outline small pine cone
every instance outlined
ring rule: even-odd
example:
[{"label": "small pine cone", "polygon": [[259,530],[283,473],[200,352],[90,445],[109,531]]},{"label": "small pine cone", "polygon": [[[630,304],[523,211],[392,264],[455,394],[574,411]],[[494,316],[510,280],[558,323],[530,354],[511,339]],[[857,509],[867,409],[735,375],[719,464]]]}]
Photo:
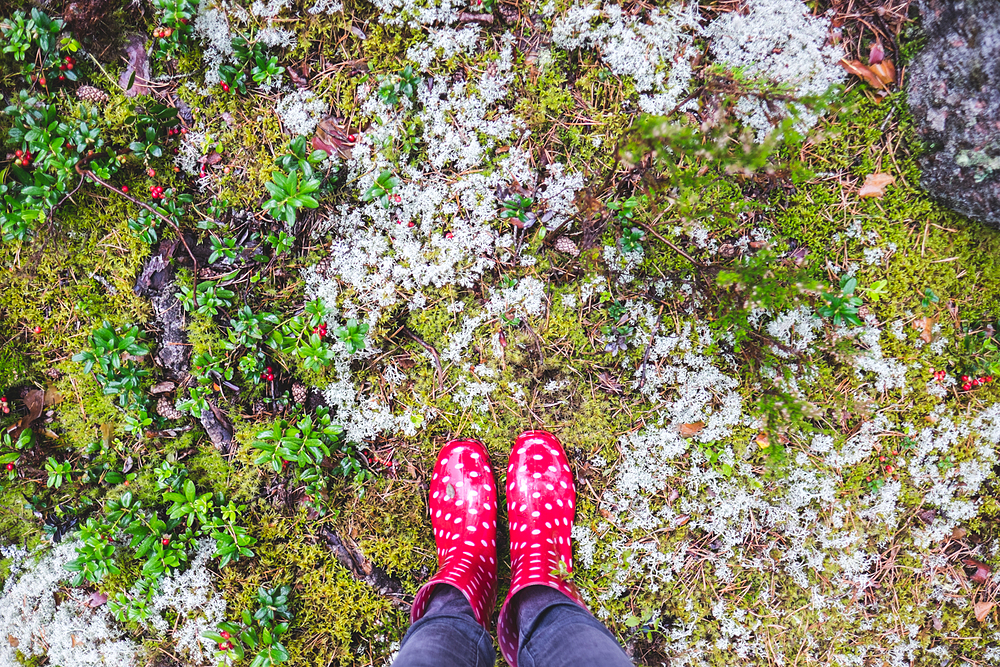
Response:
[{"label": "small pine cone", "polygon": [[156,404],[156,410],[160,415],[169,420],[175,420],[183,418],[184,414],[177,410],[171,400],[166,397],[161,397]]},{"label": "small pine cone", "polygon": [[295,403],[300,405],[304,403],[308,395],[308,389],[302,384],[297,382],[292,385],[292,396]]},{"label": "small pine cone", "polygon": [[555,241],[554,246],[555,250],[576,257],[580,256],[580,250],[573,240],[565,236],[561,236]]},{"label": "small pine cone", "polygon": [[88,85],[84,85],[77,89],[76,94],[79,99],[95,103],[106,103],[109,99],[108,94],[98,88]]}]

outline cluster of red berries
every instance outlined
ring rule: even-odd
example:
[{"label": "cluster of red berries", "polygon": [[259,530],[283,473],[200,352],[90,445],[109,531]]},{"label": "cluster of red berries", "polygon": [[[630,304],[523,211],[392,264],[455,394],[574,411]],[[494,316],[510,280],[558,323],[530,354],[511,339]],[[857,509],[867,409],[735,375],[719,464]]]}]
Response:
[{"label": "cluster of red berries", "polygon": [[153,35],[154,38],[161,38],[165,39],[170,37],[173,33],[173,28],[167,27],[162,27],[154,30]]},{"label": "cluster of red berries", "polygon": [[[64,71],[73,70],[75,66],[75,59],[71,56],[67,56],[64,58],[64,62],[59,65],[59,70]],[[61,80],[65,80],[65,76],[60,74],[59,79]]]},{"label": "cluster of red berries", "polygon": [[328,332],[326,323],[323,323],[316,327],[312,329],[312,333],[317,334],[320,338],[324,338]]},{"label": "cluster of red berries", "polygon": [[220,642],[218,645],[219,650],[227,651],[233,648],[233,645],[231,641],[224,642]]},{"label": "cluster of red berries", "polygon": [[150,190],[151,198],[156,199],[162,199],[164,194],[164,188],[161,186],[151,186]]},{"label": "cluster of red berries", "polygon": [[977,388],[993,381],[993,376],[983,376],[975,378],[970,378],[970,376],[964,375],[960,378],[962,385],[962,391],[968,391]]},{"label": "cluster of red berries", "polygon": [[33,160],[33,156],[31,152],[18,149],[14,152],[15,158],[14,163],[22,167],[29,167]]},{"label": "cluster of red berries", "polygon": [[[885,454],[880,454],[878,457],[879,464],[887,475],[891,475],[896,471],[896,467],[888,456],[895,457],[901,453],[896,449],[894,449],[888,452],[889,456]],[[873,478],[870,475],[866,477],[866,481],[871,482]]]},{"label": "cluster of red berries", "polygon": [[227,82],[223,81],[219,84],[221,88],[224,92],[229,93],[231,89],[230,85]]},{"label": "cluster of red berries", "polygon": [[265,372],[261,374],[261,379],[270,382],[274,381],[275,377],[272,366],[267,366]]},{"label": "cluster of red berries", "polygon": [[14,470],[16,465],[12,462],[10,462],[5,465],[5,470],[9,472]]},{"label": "cluster of red berries", "polygon": [[167,136],[170,137],[174,136],[181,133],[181,128],[177,127],[172,127],[167,129]]},{"label": "cluster of red berries", "polygon": [[0,411],[4,414],[10,414],[10,408],[6,397],[0,397]]},{"label": "cluster of red berries", "polygon": [[390,200],[397,204],[401,203],[402,199],[401,195],[397,194],[390,195]]}]

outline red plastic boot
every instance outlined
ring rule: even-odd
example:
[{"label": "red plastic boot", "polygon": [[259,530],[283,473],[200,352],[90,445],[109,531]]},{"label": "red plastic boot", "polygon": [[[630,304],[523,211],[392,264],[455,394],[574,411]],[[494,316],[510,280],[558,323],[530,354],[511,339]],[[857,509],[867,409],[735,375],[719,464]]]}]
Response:
[{"label": "red plastic boot", "polygon": [[411,609],[411,624],[423,616],[436,584],[446,583],[460,590],[469,601],[478,623],[488,632],[496,600],[497,577],[496,552],[496,491],[493,473],[485,447],[479,441],[450,441],[440,452],[431,481],[429,505],[437,549],[439,568],[437,574],[418,591]]},{"label": "red plastic boot", "polygon": [[503,656],[512,667],[517,667],[519,636],[516,611],[510,603],[517,593],[528,586],[541,585],[557,589],[586,610],[585,605],[571,581],[564,578],[572,572],[571,534],[575,505],[575,492],[572,473],[560,442],[554,435],[544,431],[527,431],[518,438],[510,456],[507,474],[507,505],[510,530],[512,580],[510,589],[499,616],[498,639]]}]

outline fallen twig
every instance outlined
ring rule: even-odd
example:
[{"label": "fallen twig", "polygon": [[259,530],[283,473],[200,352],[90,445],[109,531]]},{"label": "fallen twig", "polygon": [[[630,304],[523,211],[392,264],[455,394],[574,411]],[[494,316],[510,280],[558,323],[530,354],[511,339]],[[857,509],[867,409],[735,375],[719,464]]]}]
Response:
[{"label": "fallen twig", "polygon": [[439,387],[443,392],[444,388],[443,382],[444,378],[444,373],[439,354],[436,349],[406,327],[404,327],[402,332],[420,345],[431,354],[438,376],[438,381]]}]

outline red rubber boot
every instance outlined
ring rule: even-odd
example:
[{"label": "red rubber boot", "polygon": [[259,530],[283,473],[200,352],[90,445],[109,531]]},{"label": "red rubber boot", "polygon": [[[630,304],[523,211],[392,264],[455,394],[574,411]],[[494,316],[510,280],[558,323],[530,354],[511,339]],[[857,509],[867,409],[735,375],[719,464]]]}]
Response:
[{"label": "red rubber boot", "polygon": [[507,505],[510,530],[512,580],[510,589],[499,616],[498,639],[503,656],[512,667],[517,667],[517,654],[519,646],[519,632],[515,610],[510,603],[517,593],[528,586],[541,585],[557,589],[586,610],[585,604],[573,584],[564,577],[572,573],[571,533],[575,506],[575,492],[572,473],[560,442],[554,435],[544,431],[527,431],[518,438],[510,456],[507,477]]},{"label": "red rubber boot", "polygon": [[478,623],[488,632],[496,600],[497,578],[496,549],[496,491],[493,473],[485,447],[479,441],[450,441],[440,452],[431,481],[429,506],[437,549],[439,568],[437,574],[418,591],[411,609],[411,624],[423,616],[436,584],[446,583],[460,590],[469,601]]}]

